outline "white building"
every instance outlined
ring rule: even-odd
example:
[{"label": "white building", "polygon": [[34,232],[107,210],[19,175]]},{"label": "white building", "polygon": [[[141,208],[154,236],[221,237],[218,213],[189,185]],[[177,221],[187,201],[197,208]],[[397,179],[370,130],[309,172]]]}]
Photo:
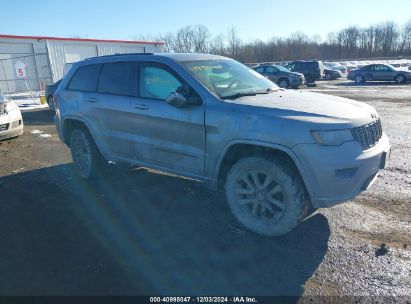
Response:
[{"label": "white building", "polygon": [[[164,42],[151,42],[120,40],[106,40],[92,39],[25,36],[0,35],[0,93],[10,93],[28,91],[29,88],[34,91],[43,89],[45,83],[52,83],[62,78],[65,65],[88,58],[98,56],[109,55],[117,53],[141,53],[162,52],[164,48]],[[24,72],[18,69],[25,65]]]}]

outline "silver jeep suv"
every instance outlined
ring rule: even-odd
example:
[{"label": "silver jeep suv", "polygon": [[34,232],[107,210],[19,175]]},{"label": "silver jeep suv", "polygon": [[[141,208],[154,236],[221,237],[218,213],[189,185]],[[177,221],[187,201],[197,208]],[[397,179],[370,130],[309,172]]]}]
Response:
[{"label": "silver jeep suv", "polygon": [[389,138],[382,132],[380,118],[373,107],[353,100],[319,94],[280,89],[272,82],[253,70],[233,60],[219,56],[200,54],[125,54],[92,58],[75,64],[62,81],[56,93],[56,111],[55,122],[61,140],[71,148],[74,165],[82,179],[97,176],[102,164],[109,162],[146,167],[187,177],[207,183],[215,189],[224,189],[228,203],[234,215],[244,226],[258,233],[271,236],[288,233],[314,209],[331,206],[353,198],[372,184],[381,169],[385,168],[390,152]]}]

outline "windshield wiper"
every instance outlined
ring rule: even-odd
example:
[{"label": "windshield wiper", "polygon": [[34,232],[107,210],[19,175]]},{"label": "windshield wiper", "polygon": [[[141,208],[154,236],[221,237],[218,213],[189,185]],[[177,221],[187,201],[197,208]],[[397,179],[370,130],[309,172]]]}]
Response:
[{"label": "windshield wiper", "polygon": [[254,96],[258,93],[252,92],[248,92],[250,93],[236,93],[231,95],[223,96],[222,95],[221,99],[236,99],[240,97],[249,96]]}]

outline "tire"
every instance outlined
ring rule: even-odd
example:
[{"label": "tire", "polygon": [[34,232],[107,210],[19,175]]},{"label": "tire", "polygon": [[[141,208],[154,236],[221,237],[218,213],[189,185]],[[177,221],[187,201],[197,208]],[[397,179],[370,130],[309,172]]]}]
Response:
[{"label": "tire", "polygon": [[357,75],[354,77],[354,81],[357,83],[364,83],[365,81],[365,80],[364,76],[360,75]]},{"label": "tire", "polygon": [[71,132],[70,139],[70,143],[71,153],[74,165],[75,170],[79,176],[85,179],[90,179],[99,175],[103,166],[104,160],[99,151],[91,136],[88,131],[84,128],[76,128]]},{"label": "tire", "polygon": [[47,103],[49,107],[50,110],[54,112],[55,112],[55,104],[54,97],[51,95],[47,97]]},{"label": "tire", "polygon": [[289,83],[288,79],[284,78],[281,78],[278,82],[279,87],[287,89],[289,87]]},{"label": "tire", "polygon": [[330,73],[326,73],[325,75],[325,79],[328,80],[333,80],[334,79],[332,74]]},{"label": "tire", "polygon": [[263,157],[249,157],[240,160],[232,166],[228,174],[225,184],[225,194],[232,213],[240,223],[250,230],[259,234],[267,236],[277,236],[285,234],[294,229],[304,218],[308,214],[309,206],[305,187],[298,173],[277,159],[270,159]]},{"label": "tire", "polygon": [[315,77],[311,76],[304,77],[306,78],[306,83],[308,84],[315,83],[315,79],[316,81]]},{"label": "tire", "polygon": [[400,74],[396,76],[395,76],[394,80],[396,81],[394,82],[401,83],[405,83],[406,81],[406,77],[404,75]]}]

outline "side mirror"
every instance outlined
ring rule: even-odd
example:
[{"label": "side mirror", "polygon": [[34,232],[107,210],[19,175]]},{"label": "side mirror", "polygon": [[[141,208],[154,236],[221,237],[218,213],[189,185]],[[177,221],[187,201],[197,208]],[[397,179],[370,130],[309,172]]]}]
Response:
[{"label": "side mirror", "polygon": [[173,92],[167,97],[166,102],[169,104],[176,107],[183,107],[188,105],[189,103],[188,99],[183,95],[181,93]]}]

